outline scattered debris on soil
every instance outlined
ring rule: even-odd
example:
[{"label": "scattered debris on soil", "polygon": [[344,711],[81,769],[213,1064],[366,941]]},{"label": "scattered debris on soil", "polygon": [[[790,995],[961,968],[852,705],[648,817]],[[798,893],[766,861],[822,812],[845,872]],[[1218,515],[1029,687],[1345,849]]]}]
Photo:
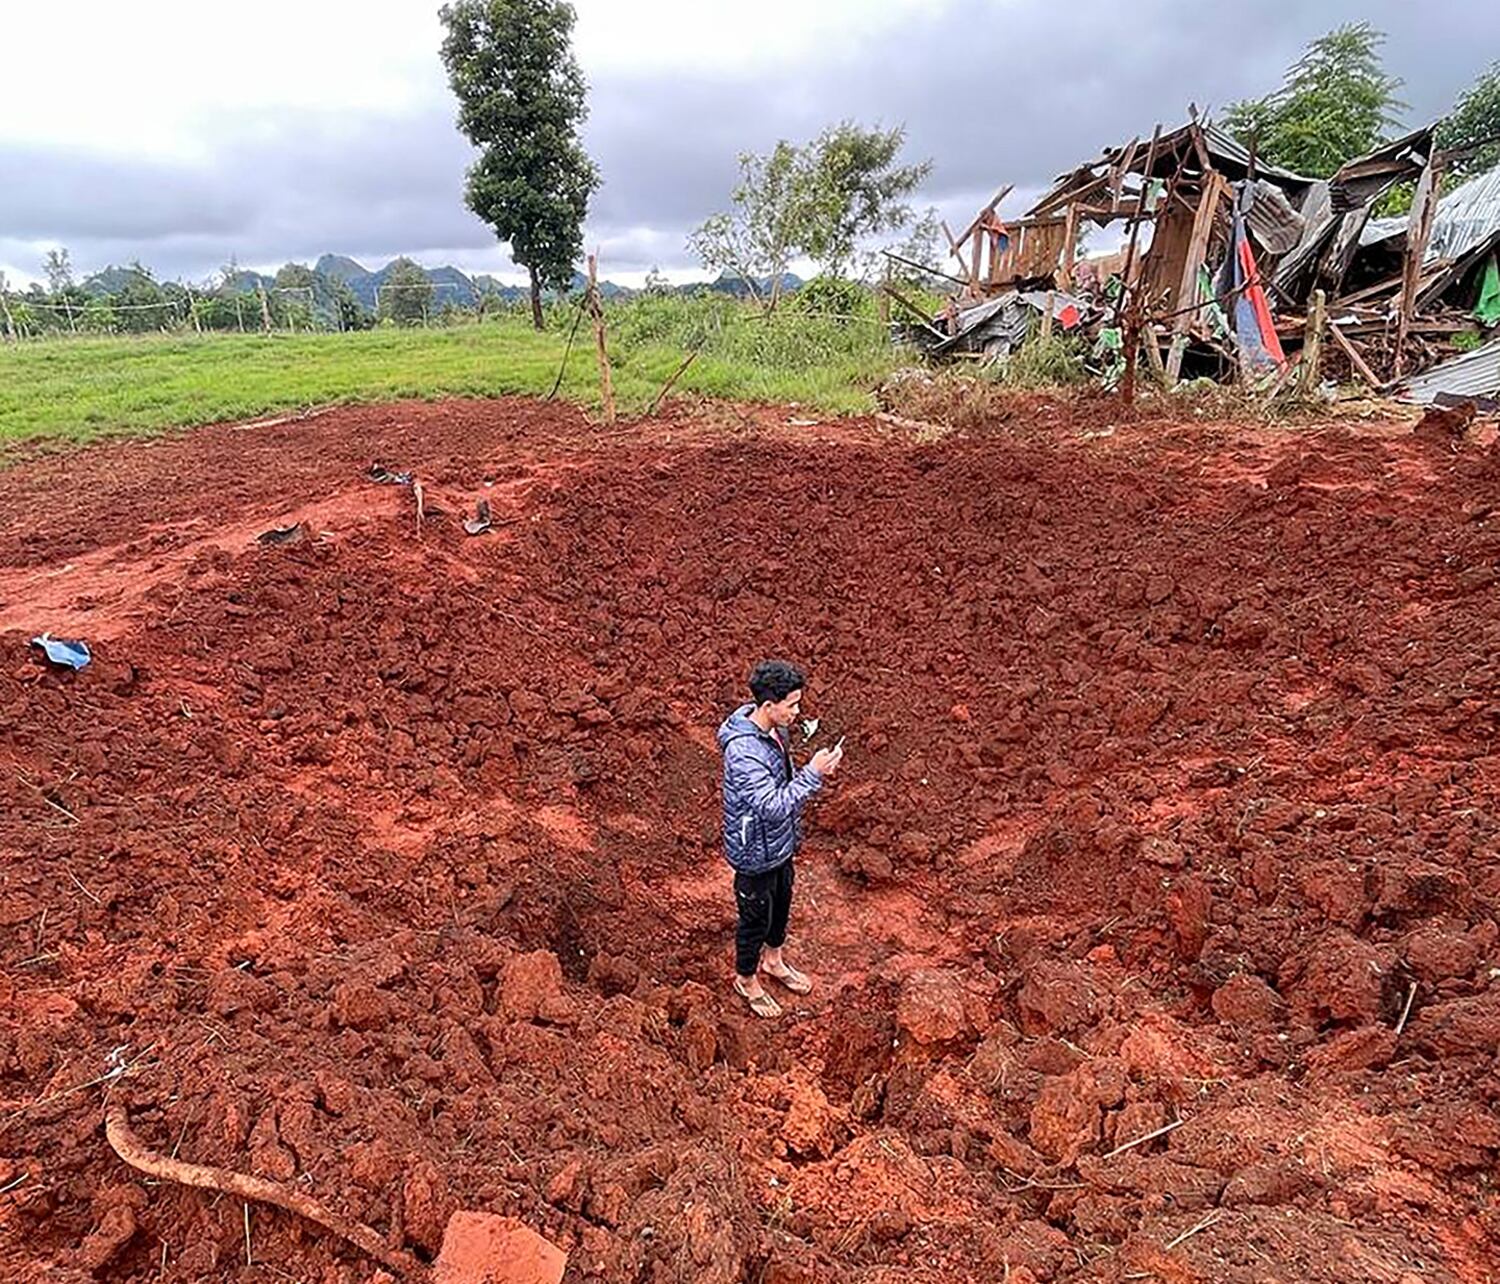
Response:
[{"label": "scattered debris on soil", "polygon": [[[149,1152],[288,1188],[452,1281],[489,1245],[525,1242],[534,1278],[621,1281],[891,1284],[963,1280],[1479,1284],[1498,1260],[1500,829],[1495,655],[1500,654],[1500,460],[1490,425],[1331,424],[1292,432],[1118,415],[1118,406],[1035,400],[992,429],[921,439],[877,420],[791,428],[784,410],[738,410],[721,424],[672,417],[602,435],[572,409],[522,401],[331,409],[314,419],[45,457],[0,475],[0,1275],[11,1280],[376,1282],[395,1275],[302,1217],[139,1174],[110,1147],[101,1091]],[[716,842],[718,777],[712,732],[753,660],[769,652],[806,662],[815,739],[847,737],[846,769],[810,815],[791,947],[819,986],[774,1025],[754,1020],[728,992],[733,906]],[[45,631],[90,639],[94,662],[77,673],[48,665],[29,639]],[[412,474],[414,486],[377,484],[370,458]],[[463,534],[482,497],[493,521],[483,540]],[[302,539],[262,545],[260,532],[298,525]]]}]

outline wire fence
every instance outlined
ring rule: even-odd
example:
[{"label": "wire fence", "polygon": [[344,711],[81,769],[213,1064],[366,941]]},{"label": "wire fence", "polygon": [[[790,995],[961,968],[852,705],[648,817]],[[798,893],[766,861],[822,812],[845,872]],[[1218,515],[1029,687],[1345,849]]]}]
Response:
[{"label": "wire fence", "polygon": [[[388,324],[440,327],[479,323],[500,316],[529,315],[528,295],[472,294],[453,283],[395,283],[380,284],[370,297],[330,295],[312,286],[272,286],[230,291],[175,287],[169,296],[149,301],[117,301],[109,296],[40,298],[36,293],[0,293],[0,341],[99,336],[117,333],[278,333],[337,332]],[[740,325],[779,333],[808,328],[849,327],[872,335],[890,330],[890,319],[876,310],[861,312],[797,305],[792,295],[774,310],[731,294],[656,296],[640,291],[604,301],[609,314],[625,324],[632,344],[654,340],[699,347],[700,331]],[[639,333],[627,320],[638,309],[664,306],[669,314],[661,333]],[[561,308],[570,324],[575,300],[569,295],[552,295],[545,304],[548,317]]]},{"label": "wire fence", "polygon": [[[344,331],[376,322],[356,296],[310,285],[274,285],[267,283],[250,289],[196,288],[183,284],[166,285],[161,298],[145,299],[67,291],[44,296],[34,290],[24,293],[0,290],[0,341],[149,332],[275,332]],[[383,287],[397,294],[409,287],[399,284]]]}]

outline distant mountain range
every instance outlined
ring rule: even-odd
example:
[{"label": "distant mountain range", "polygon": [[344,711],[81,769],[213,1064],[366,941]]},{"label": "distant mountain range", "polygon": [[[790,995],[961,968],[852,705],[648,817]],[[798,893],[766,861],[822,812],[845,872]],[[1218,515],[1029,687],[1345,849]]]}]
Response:
[{"label": "distant mountain range", "polygon": [[[379,290],[386,283],[397,261],[393,260],[373,272],[349,256],[326,253],[315,262],[310,285],[317,308],[332,307],[336,282],[345,286],[364,309],[372,313],[377,310]],[[460,307],[475,307],[483,296],[510,303],[529,298],[528,286],[500,282],[488,273],[471,276],[450,265],[421,269],[434,287],[433,305],[439,309],[448,304]],[[98,296],[117,294],[134,282],[145,283],[149,278],[135,268],[110,266],[84,280],[83,289]],[[751,293],[742,278],[726,272],[714,280],[673,287],[673,293],[690,294],[703,290],[743,297]],[[244,268],[224,282],[230,289],[247,293],[276,289],[276,278]],[[628,297],[641,292],[605,279],[598,286],[604,298]],[[783,291],[795,290],[804,282],[794,274],[787,273],[783,279]],[[584,274],[575,272],[571,292],[577,292],[587,284]],[[768,279],[756,283],[763,294],[769,291]]]},{"label": "distant mountain range", "polygon": [[[502,286],[489,277],[471,278],[456,267],[444,266],[422,269],[434,288],[433,303],[439,309],[448,304],[461,307],[476,306],[483,292],[508,300],[521,297],[525,290],[515,286]],[[363,307],[372,312],[376,310],[380,288],[386,284],[398,260],[393,260],[374,272],[348,256],[323,254],[312,268],[315,273],[346,285]]]},{"label": "distant mountain range", "polygon": [[[422,269],[434,288],[434,304],[439,307],[450,301],[460,306],[474,306],[485,294],[509,303],[529,298],[528,286],[502,282],[487,274],[468,275],[456,267],[444,266]],[[325,254],[315,264],[314,271],[330,279],[343,282],[368,310],[375,310],[378,290],[386,282],[396,260],[373,272],[348,256]],[[742,296],[750,292],[740,277],[722,272],[716,280],[673,287],[675,293],[689,294],[701,289]],[[629,297],[640,292],[606,279],[598,284],[603,298]],[[783,281],[783,291],[794,290],[804,283],[795,274],[787,273]],[[569,293],[576,293],[586,287],[587,279],[581,272],[575,272]],[[769,290],[769,279],[756,282],[763,292]],[[547,291],[549,298],[556,292]]]}]

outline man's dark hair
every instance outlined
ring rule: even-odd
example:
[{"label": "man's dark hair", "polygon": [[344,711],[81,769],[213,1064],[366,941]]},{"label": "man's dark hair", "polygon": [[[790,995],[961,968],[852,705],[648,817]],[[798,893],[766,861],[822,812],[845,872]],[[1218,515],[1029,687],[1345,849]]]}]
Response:
[{"label": "man's dark hair", "polygon": [[805,688],[806,676],[801,669],[785,661],[770,659],[759,662],[750,675],[749,686],[757,706],[769,702],[775,703],[783,700],[793,692]]}]

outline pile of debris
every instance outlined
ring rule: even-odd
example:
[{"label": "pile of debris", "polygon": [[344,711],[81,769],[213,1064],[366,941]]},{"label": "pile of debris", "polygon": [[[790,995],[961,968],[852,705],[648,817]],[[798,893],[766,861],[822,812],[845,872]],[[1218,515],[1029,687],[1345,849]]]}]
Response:
[{"label": "pile of debris", "polygon": [[[1186,376],[1312,386],[1324,375],[1358,377],[1373,388],[1421,401],[1500,396],[1500,271],[1500,168],[1440,196],[1443,173],[1459,156],[1436,149],[1433,125],[1414,131],[1346,164],[1330,179],[1312,179],[1257,160],[1253,150],[1193,112],[1187,124],[1115,147],[1064,175],[1020,219],[1002,220],[995,211],[1011,188],[1002,188],[958,237],[943,227],[958,268],[953,296],[939,314],[907,329],[908,336],[933,355],[1005,356],[1037,328],[1059,327],[1087,338],[1110,378],[1133,383],[1138,359],[1170,387]],[[1080,238],[1090,225],[1122,231],[1125,248],[1108,259],[1078,259]],[[1415,187],[1408,215],[1374,218],[1386,194],[1405,183]]]}]

